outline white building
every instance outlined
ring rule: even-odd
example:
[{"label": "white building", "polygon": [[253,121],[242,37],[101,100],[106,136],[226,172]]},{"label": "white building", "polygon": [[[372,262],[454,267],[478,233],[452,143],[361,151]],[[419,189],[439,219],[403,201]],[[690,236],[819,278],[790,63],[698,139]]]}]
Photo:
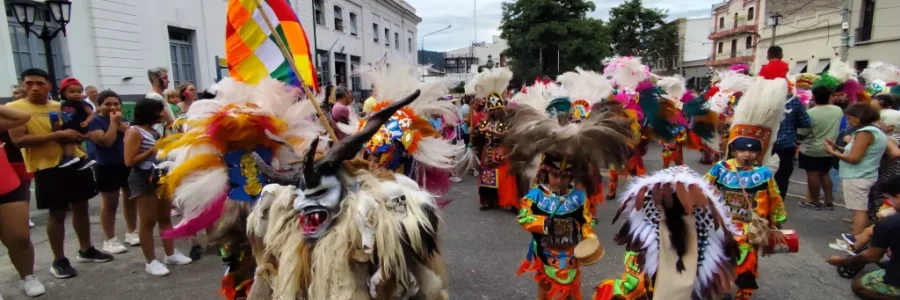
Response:
[{"label": "white building", "polygon": [[683,76],[688,87],[693,88],[700,89],[706,86],[710,80],[711,72],[710,68],[707,64],[712,57],[712,49],[710,46],[713,42],[708,39],[713,27],[712,17],[698,17],[696,18],[680,18],[670,22],[677,27],[678,33],[678,49],[672,59],[660,59],[658,65],[663,67],[656,73],[665,75],[678,74]]},{"label": "white building", "polygon": [[[71,21],[66,28],[67,36],[60,35],[52,42],[57,79],[72,75],[86,85],[95,85],[102,89],[112,89],[128,99],[134,99],[147,93],[150,89],[146,69],[162,66],[168,67],[172,87],[181,82],[192,82],[201,88],[209,86],[228,73],[219,59],[224,58],[226,12],[228,0],[121,0],[115,1],[73,0]],[[416,26],[421,20],[410,5],[402,0],[286,0],[292,5],[307,32],[307,36],[316,50],[322,82],[347,83],[355,90],[368,86],[359,80],[352,80],[350,75],[359,65],[405,60],[415,64]],[[0,53],[8,53],[0,56],[0,98],[11,96],[11,87],[18,83],[18,75],[22,70],[34,67],[47,69],[43,42],[33,35],[28,39],[7,5],[2,5],[0,17],[8,26],[0,27]],[[34,29],[39,30],[44,18],[40,18]]]},{"label": "white building", "polygon": [[502,67],[506,67],[507,62],[507,58],[502,55],[502,52],[507,49],[508,45],[506,41],[498,36],[494,36],[491,43],[484,42],[478,43],[470,46],[449,50],[445,52],[444,70],[446,78],[454,82],[465,82],[472,79],[477,70],[477,66],[485,66],[490,60],[495,66]]}]

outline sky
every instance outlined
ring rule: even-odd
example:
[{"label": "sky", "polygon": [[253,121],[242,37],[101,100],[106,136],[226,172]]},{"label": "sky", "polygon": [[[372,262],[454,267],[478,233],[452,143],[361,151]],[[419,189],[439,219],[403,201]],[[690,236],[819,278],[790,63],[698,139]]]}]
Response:
[{"label": "sky", "polygon": [[[501,34],[498,29],[502,15],[501,3],[514,0],[405,0],[410,4],[415,7],[417,15],[423,20],[418,26],[418,32],[419,46],[431,51],[444,51],[468,46],[475,35],[477,42],[490,42],[493,36]],[[669,19],[683,17],[697,17],[710,16],[711,5],[723,2],[723,0],[643,0],[644,7],[652,7],[669,10]],[[596,6],[596,10],[588,15],[592,17],[608,20],[610,9],[621,4],[624,0],[592,0]],[[449,29],[430,35],[423,40],[423,36],[446,27],[449,25]]]}]

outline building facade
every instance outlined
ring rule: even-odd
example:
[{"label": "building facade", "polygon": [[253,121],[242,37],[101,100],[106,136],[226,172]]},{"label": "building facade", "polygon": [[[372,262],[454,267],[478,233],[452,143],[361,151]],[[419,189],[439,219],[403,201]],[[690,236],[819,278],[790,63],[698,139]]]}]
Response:
[{"label": "building facade", "polygon": [[714,70],[723,70],[734,64],[745,64],[752,65],[755,59],[758,40],[757,30],[763,21],[763,16],[760,12],[760,0],[730,0],[713,6],[712,11],[713,29],[707,38],[712,41],[711,47],[712,55],[709,64]]},{"label": "building facade", "polygon": [[767,15],[779,14],[783,16],[778,23],[777,27],[771,22],[760,29],[760,36],[759,50],[751,70],[758,71],[767,62],[766,55],[766,49],[772,45],[773,28],[775,28],[774,45],[780,46],[783,50],[784,56],[783,60],[790,65],[789,74],[806,73],[821,73],[827,70],[832,62],[839,60],[841,40],[841,8],[843,1],[839,0],[816,0],[807,5],[803,3],[786,1],[765,1],[764,8]]},{"label": "building facade", "polygon": [[680,18],[672,21],[676,26],[678,30],[678,50],[675,57],[659,64],[667,68],[665,74],[678,74],[684,77],[686,85],[690,88],[701,89],[708,84],[711,76],[711,72],[707,64],[711,57],[712,53],[709,46],[712,42],[708,38],[713,26],[712,17],[702,17],[698,18]]},{"label": "building facade", "polygon": [[507,58],[502,55],[502,52],[507,49],[508,45],[506,41],[498,36],[494,36],[491,43],[485,42],[475,43],[472,45],[446,51],[444,55],[444,60],[443,69],[446,78],[455,83],[466,82],[474,78],[479,66],[487,66],[489,63],[496,67],[506,67],[507,62]]},{"label": "building facade", "polygon": [[[190,82],[202,89],[229,75],[223,64],[227,0],[158,0],[154,1],[132,0],[73,0],[71,21],[66,27],[66,37],[61,34],[52,42],[57,80],[72,75],[84,84],[114,90],[128,99],[136,99],[150,90],[146,69],[163,66],[169,68],[170,88],[182,82]],[[318,67],[321,83],[344,83],[356,90],[369,87],[358,77],[352,75],[360,66],[402,60],[415,64],[416,26],[421,20],[410,5],[401,0],[287,0],[295,10],[316,53],[314,62]],[[18,84],[18,75],[22,70],[34,67],[47,69],[43,42],[32,35],[28,38],[7,5],[2,5],[0,19],[8,25],[0,28],[0,53],[9,53],[0,57],[0,71],[6,76],[0,76],[0,98],[11,96],[11,87]],[[33,28],[38,29],[49,16],[47,11]]]},{"label": "building facade", "polygon": [[900,1],[855,0],[851,10],[851,25],[852,45],[849,50],[848,62],[855,66],[857,70],[862,71],[871,62],[880,61],[900,66],[900,27]]}]

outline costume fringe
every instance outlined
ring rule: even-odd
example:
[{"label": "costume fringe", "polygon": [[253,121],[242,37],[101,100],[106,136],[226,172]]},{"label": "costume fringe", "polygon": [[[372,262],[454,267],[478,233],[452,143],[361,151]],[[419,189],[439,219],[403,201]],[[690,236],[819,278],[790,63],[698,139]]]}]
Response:
[{"label": "costume fringe", "polygon": [[534,280],[539,284],[551,286],[546,295],[546,299],[551,300],[564,300],[571,299],[582,300],[580,280],[580,269],[576,274],[574,280],[569,284],[562,284],[551,279],[544,271],[543,264],[539,259],[535,258],[534,260],[530,261],[526,259],[522,263],[517,271],[516,275],[519,276],[527,272],[535,272]]}]

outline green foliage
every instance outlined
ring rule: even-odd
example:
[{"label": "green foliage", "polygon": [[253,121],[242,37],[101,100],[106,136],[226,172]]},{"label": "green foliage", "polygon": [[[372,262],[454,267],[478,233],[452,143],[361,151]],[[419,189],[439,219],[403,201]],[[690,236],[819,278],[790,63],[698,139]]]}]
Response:
[{"label": "green foliage", "polygon": [[609,30],[613,45],[614,52],[620,56],[642,56],[644,64],[653,62],[660,58],[674,56],[678,48],[678,29],[676,23],[669,23],[664,20],[669,16],[667,10],[643,7],[642,0],[630,0],[610,10]]},{"label": "green foliage", "polygon": [[503,3],[503,15],[500,27],[501,37],[507,41],[508,47],[504,52],[505,56],[510,59],[509,64],[514,76],[512,83],[521,83],[543,75],[554,77],[560,73],[572,70],[577,66],[587,69],[599,70],[602,66],[602,59],[611,54],[609,33],[601,20],[586,17],[587,13],[595,9],[594,2],[583,0],[518,0],[516,1]]},{"label": "green foliage", "polygon": [[465,93],[465,82],[460,81],[456,86],[451,89],[450,90],[451,93],[457,94],[461,94]]}]

